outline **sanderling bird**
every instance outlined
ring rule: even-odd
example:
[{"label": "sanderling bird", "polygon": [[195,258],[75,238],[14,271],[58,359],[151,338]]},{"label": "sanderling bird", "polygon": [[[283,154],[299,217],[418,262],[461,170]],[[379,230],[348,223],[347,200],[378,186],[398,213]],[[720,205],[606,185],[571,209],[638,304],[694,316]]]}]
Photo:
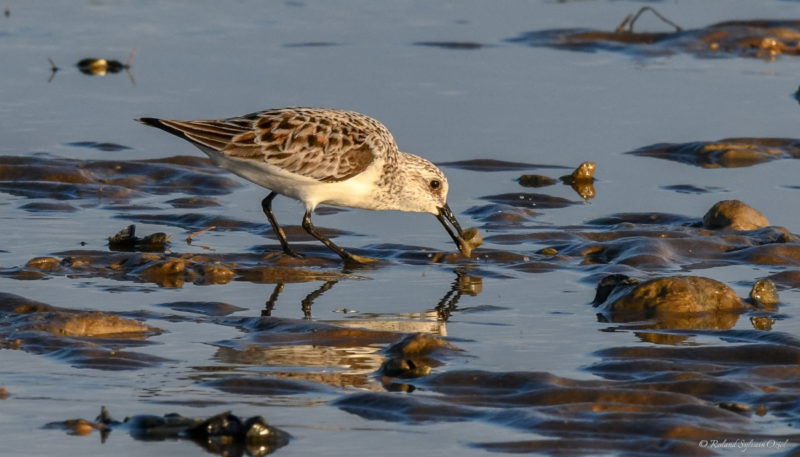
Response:
[{"label": "sanderling bird", "polygon": [[345,262],[362,263],[372,260],[348,252],[335,244],[317,230],[311,221],[312,212],[320,204],[376,210],[392,210],[433,213],[463,253],[462,229],[447,204],[448,182],[443,172],[429,161],[416,155],[400,152],[390,131],[377,120],[356,112],[330,109],[293,107],[267,110],[242,116],[216,120],[181,121],[146,117],[136,120],[144,124],[156,127],[189,141],[209,156],[215,164],[269,190],[260,204],[285,253],[294,257],[302,257],[289,246],[284,232],[277,222],[271,209],[272,200],[278,194],[299,200],[306,206],[301,226],[312,236],[339,255]]}]

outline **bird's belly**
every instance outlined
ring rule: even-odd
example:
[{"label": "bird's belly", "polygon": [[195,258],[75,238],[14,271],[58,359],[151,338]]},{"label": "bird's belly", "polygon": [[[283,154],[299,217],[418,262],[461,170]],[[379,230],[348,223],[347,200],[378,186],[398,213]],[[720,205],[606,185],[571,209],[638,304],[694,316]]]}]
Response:
[{"label": "bird's belly", "polygon": [[317,205],[322,203],[337,206],[367,209],[382,209],[380,202],[374,199],[374,191],[375,173],[372,169],[343,181],[333,182],[325,182],[288,172],[262,162],[244,159],[232,158],[214,150],[201,149],[206,152],[215,164],[249,181],[282,195],[302,201],[308,209],[313,210]]}]

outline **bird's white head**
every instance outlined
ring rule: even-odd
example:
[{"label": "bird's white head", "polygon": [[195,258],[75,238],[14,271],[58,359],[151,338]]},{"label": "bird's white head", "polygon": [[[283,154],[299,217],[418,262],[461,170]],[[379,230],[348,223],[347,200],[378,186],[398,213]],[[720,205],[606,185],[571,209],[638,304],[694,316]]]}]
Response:
[{"label": "bird's white head", "polygon": [[448,182],[443,172],[431,162],[423,158],[410,154],[404,154],[404,162],[402,171],[405,175],[404,184],[399,191],[398,199],[404,211],[425,212],[434,214],[461,250],[462,242],[461,238],[462,230],[458,222],[447,204]]},{"label": "bird's white head", "polygon": [[410,154],[404,154],[404,162],[401,166],[404,176],[403,185],[399,190],[398,200],[404,211],[418,212],[425,212],[438,215],[441,209],[447,205],[448,182],[443,172],[431,162],[421,157]]}]

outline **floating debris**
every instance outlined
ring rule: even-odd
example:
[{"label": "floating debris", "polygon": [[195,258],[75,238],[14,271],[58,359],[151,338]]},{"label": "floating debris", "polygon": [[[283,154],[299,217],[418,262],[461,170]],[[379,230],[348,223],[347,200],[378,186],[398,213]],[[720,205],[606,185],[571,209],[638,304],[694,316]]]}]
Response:
[{"label": "floating debris", "polygon": [[108,238],[108,245],[110,250],[117,251],[165,252],[166,246],[170,239],[165,233],[159,232],[140,238],[135,235],[135,225],[131,224],[123,229],[115,235]]},{"label": "floating debris", "polygon": [[269,425],[263,417],[255,416],[245,419],[238,417],[227,411],[205,419],[186,417],[172,412],[163,416],[151,415],[138,415],[126,418],[122,421],[112,419],[103,405],[100,415],[93,421],[82,419],[73,419],[45,424],[44,429],[62,429],[73,435],[86,435],[96,430],[101,432],[103,440],[107,439],[111,431],[119,429],[125,430],[135,439],[145,441],[156,441],[180,439],[193,441],[208,452],[222,456],[240,456],[246,454],[252,457],[264,456],[288,444],[291,438],[290,434],[276,427]]},{"label": "floating debris", "polygon": [[[115,74],[125,70],[129,77],[131,83],[135,85],[134,77],[130,71],[131,64],[137,49],[133,49],[125,63],[113,59],[93,58],[84,58],[77,62],[76,66],[80,72],[87,75],[104,76],[109,73]],[[48,79],[48,83],[52,82],[55,75],[60,69],[55,63],[52,58],[48,58],[51,68],[51,74]]]},{"label": "floating debris", "polygon": [[187,245],[191,245],[193,238],[197,236],[212,230],[216,229],[216,226],[210,226],[210,227],[197,231],[196,231],[187,236],[186,243],[187,241]]},{"label": "floating debris", "polygon": [[109,73],[115,74],[120,72],[123,70],[130,70],[132,60],[136,54],[136,49],[133,49],[125,63],[113,59],[93,58],[85,58],[80,60],[76,65],[79,70],[83,73],[89,75],[104,76]]}]

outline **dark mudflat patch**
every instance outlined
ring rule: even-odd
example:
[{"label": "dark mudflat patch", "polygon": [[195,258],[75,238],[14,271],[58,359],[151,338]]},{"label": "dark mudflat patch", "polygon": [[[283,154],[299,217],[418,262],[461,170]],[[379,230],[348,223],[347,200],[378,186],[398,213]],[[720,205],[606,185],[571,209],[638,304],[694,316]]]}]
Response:
[{"label": "dark mudflat patch", "polygon": [[100,151],[113,152],[131,149],[133,149],[129,147],[124,145],[114,143],[106,142],[85,141],[66,143],[67,146],[95,149]]},{"label": "dark mudflat patch", "polygon": [[224,316],[248,309],[221,302],[207,302],[203,301],[199,302],[181,301],[176,302],[162,303],[154,305],[168,308],[175,311],[187,312],[207,316]]},{"label": "dark mudflat patch", "polygon": [[535,164],[519,162],[512,162],[493,159],[473,159],[469,160],[436,163],[438,166],[449,167],[473,171],[493,172],[522,170],[537,169],[568,169],[569,167],[554,165]]},{"label": "dark mudflat patch", "polygon": [[32,202],[20,206],[20,209],[27,211],[36,213],[47,212],[73,212],[78,211],[78,208],[72,205],[66,203],[46,202]]},{"label": "dark mudflat patch", "polygon": [[625,53],[637,57],[653,57],[686,53],[702,58],[741,57],[749,58],[772,59],[782,55],[795,56],[800,54],[800,49],[796,46],[797,37],[800,33],[800,21],[792,20],[743,20],[722,22],[697,29],[685,30],[677,30],[673,32],[637,32],[620,27],[616,30],[596,30],[581,28],[545,30],[526,32],[505,41],[529,46],[546,47],[573,51],[590,52],[605,51]]},{"label": "dark mudflat patch", "polygon": [[308,41],[310,42],[305,42],[287,43],[282,46],[290,48],[321,48],[338,46],[342,46],[342,43],[322,41]]},{"label": "dark mudflat patch", "polygon": [[222,205],[215,199],[210,197],[186,197],[182,198],[177,198],[169,200],[165,202],[175,208],[184,209],[190,209],[214,207],[218,207]]},{"label": "dark mudflat patch", "polygon": [[[158,224],[179,227],[190,232],[194,232],[214,227],[216,231],[243,231],[274,238],[274,233],[265,218],[265,222],[252,222],[233,219],[225,216],[211,215],[204,213],[158,214],[126,214],[117,216],[121,219],[129,220],[143,224]],[[317,241],[311,236],[300,225],[281,225],[290,241]],[[354,235],[349,232],[331,228],[317,227],[319,231],[329,238],[333,238],[344,235]]]},{"label": "dark mudflat patch", "polygon": [[[800,438],[800,434],[789,432],[772,435],[761,433],[750,417],[771,414],[791,420],[800,414],[794,396],[786,390],[797,391],[797,383],[789,381],[799,373],[797,348],[780,344],[751,343],[735,346],[667,347],[634,346],[604,349],[595,353],[601,360],[586,369],[600,380],[575,380],[541,372],[493,372],[469,370],[451,370],[405,382],[434,395],[396,395],[384,393],[360,393],[342,397],[332,403],[345,411],[372,420],[407,423],[451,422],[479,420],[544,435],[549,439],[511,442],[475,443],[477,447],[506,452],[535,451],[563,455],[564,448],[554,446],[555,440],[580,438],[575,455],[582,455],[583,446],[600,441],[600,449],[618,452],[650,452],[654,455],[670,455],[677,450],[700,450],[699,456],[708,454],[696,445],[698,440],[732,438],[746,434],[748,438],[791,442]],[[717,332],[723,340],[727,332]]]},{"label": "dark mudflat patch", "polygon": [[[452,358],[471,356],[443,339],[448,320],[460,313],[497,313],[504,309],[490,305],[460,308],[459,298],[482,294],[482,278],[534,274],[561,269],[585,273],[587,283],[616,272],[636,273],[644,281],[664,276],[664,272],[703,270],[713,266],[739,265],[762,266],[784,270],[772,275],[779,287],[799,287],[800,243],[788,230],[769,226],[764,216],[751,210],[748,229],[734,229],[729,219],[650,212],[613,214],[575,226],[535,226],[537,212],[583,203],[542,194],[514,192],[483,197],[485,204],[468,209],[467,214],[497,232],[485,234],[491,246],[478,248],[474,254],[480,261],[419,246],[382,243],[361,248],[358,253],[410,265],[451,264],[456,277],[438,302],[419,312],[424,318],[358,313],[327,322],[314,321],[314,302],[342,283],[368,276],[370,269],[343,269],[340,260],[317,242],[298,246],[305,259],[284,256],[277,245],[255,247],[246,252],[196,254],[167,252],[71,250],[31,259],[23,265],[0,268],[0,276],[20,280],[70,278],[74,280],[113,279],[122,291],[132,284],[178,288],[186,284],[219,285],[234,281],[274,284],[264,295],[264,308],[250,310],[215,301],[175,301],[154,305],[175,311],[164,315],[134,311],[120,314],[67,310],[13,296],[0,297],[0,336],[5,347],[46,355],[78,367],[105,370],[130,370],[164,365],[168,360],[154,350],[147,338],[157,330],[142,322],[152,319],[222,325],[242,333],[228,340],[210,342],[215,350],[208,364],[191,368],[191,382],[202,388],[242,397],[260,405],[269,397],[302,404],[332,400],[332,406],[367,419],[410,424],[440,422],[479,421],[536,433],[547,439],[473,444],[485,450],[553,452],[548,440],[584,439],[612,452],[652,452],[656,455],[696,448],[699,439],[733,436],[764,437],[755,416],[771,415],[781,422],[800,420],[797,404],[798,339],[770,329],[773,323],[787,318],[776,309],[749,307],[721,312],[644,312],[633,315],[587,305],[585,319],[607,332],[629,333],[650,346],[616,347],[595,352],[596,361],[585,369],[600,379],[577,380],[539,372],[494,372],[451,369]],[[204,208],[224,186],[213,185],[214,191],[186,192],[183,187],[218,173],[200,159],[181,158],[143,163],[58,162],[60,158],[11,159],[13,167],[0,170],[7,186],[19,186],[14,174],[30,179],[27,189],[59,203],[41,183],[69,186],[78,200],[123,175],[117,186],[127,197],[164,192],[171,206]],[[208,228],[266,234],[271,232],[265,222],[249,222],[195,212],[173,215],[133,205],[125,217],[143,223],[177,226],[192,232]],[[305,297],[287,303],[282,288],[292,282],[318,283]],[[174,190],[134,177],[156,171],[178,184]],[[128,325],[138,332],[89,334],[87,330],[97,325]],[[277,307],[295,307],[298,320],[271,317]],[[486,171],[510,166],[491,162],[477,164]],[[800,434],[778,433],[774,439],[800,439]],[[290,238],[303,232],[298,226],[290,226]],[[27,167],[43,159],[47,165]],[[509,252],[496,246],[514,246]]]},{"label": "dark mudflat patch", "polygon": [[27,299],[17,295],[0,293],[0,338],[8,348],[44,355],[63,361],[77,367],[105,370],[129,370],[157,366],[169,360],[158,356],[120,349],[148,345],[147,338],[162,331],[144,323],[115,314],[96,311],[83,311],[59,307]]},{"label": "dark mudflat patch", "polygon": [[663,189],[685,194],[698,194],[717,193],[728,192],[728,190],[724,188],[715,186],[699,186],[688,184],[678,184],[676,185],[664,186]]},{"label": "dark mudflat patch", "polygon": [[283,379],[272,377],[265,377],[261,378],[251,377],[225,377],[225,378],[204,382],[203,385],[217,389],[224,392],[247,395],[268,396],[298,395],[307,394],[331,393],[334,389],[326,389],[323,384],[298,380]]},{"label": "dark mudflat patch", "polygon": [[517,454],[557,455],[562,456],[581,456],[602,453],[629,455],[675,455],[698,456],[712,456],[718,454],[712,451],[703,449],[692,443],[659,443],[652,440],[632,439],[625,440],[605,439],[580,439],[570,438],[568,449],[565,449],[564,440],[554,439],[532,440],[501,442],[492,442],[472,443],[473,447],[491,452]]},{"label": "dark mudflat patch", "polygon": [[43,279],[50,277],[93,278],[104,278],[116,280],[156,284],[163,287],[180,288],[186,283],[201,285],[224,284],[234,280],[262,283],[281,283],[351,279],[359,279],[359,276],[333,271],[315,270],[311,268],[323,266],[331,267],[339,264],[338,260],[309,257],[301,260],[278,255],[266,259],[261,254],[219,254],[207,255],[154,252],[113,252],[86,250],[74,250],[54,254],[58,257],[46,257],[33,259],[24,266],[0,269],[0,276],[22,280]]},{"label": "dark mudflat patch", "polygon": [[[586,225],[544,228],[529,225],[537,213],[533,208],[557,208],[576,203],[569,200],[544,195],[512,193],[486,197],[497,202],[472,208],[466,212],[482,222],[488,230],[499,229],[498,233],[487,233],[486,240],[493,244],[514,246],[514,252],[485,246],[478,248],[471,259],[454,252],[444,252],[423,247],[391,244],[372,245],[359,250],[357,254],[413,265],[427,265],[433,263],[474,264],[474,258],[512,270],[534,273],[563,269],[584,271],[591,266],[590,277],[618,272],[620,267],[648,273],[674,271],[677,267],[686,271],[726,265],[767,265],[785,267],[800,266],[800,244],[796,236],[781,227],[769,227],[763,215],[740,203],[746,217],[758,217],[756,225],[745,219],[727,227],[727,217],[715,219],[660,213],[621,213],[590,221]],[[32,259],[24,265],[0,268],[0,276],[22,280],[46,279],[52,277],[103,278],[168,287],[181,287],[186,283],[202,285],[241,281],[275,284],[362,278],[360,270],[342,269],[341,261],[319,243],[296,246],[306,258],[298,259],[281,254],[279,245],[258,246],[245,253],[182,254],[159,251],[110,252],[91,250],[72,250]],[[180,221],[191,229],[226,223],[221,219],[211,219],[199,214],[146,219],[150,222],[169,220]],[[262,231],[263,225],[234,221],[230,227]],[[480,274],[500,278],[503,273],[487,270]],[[528,246],[528,251],[520,250],[520,246]],[[380,263],[369,268],[382,268]]]},{"label": "dark mudflat patch", "polygon": [[619,213],[600,218],[594,219],[587,222],[587,224],[594,225],[607,225],[630,224],[645,225],[649,224],[670,225],[685,225],[695,223],[699,220],[695,218],[674,214],[653,212],[645,213]]},{"label": "dark mudflat patch", "polygon": [[660,143],[640,148],[628,153],[633,155],[658,158],[688,164],[705,168],[726,168],[747,167],[774,160],[800,157],[800,140],[784,138],[732,138],[716,141],[706,141],[683,143]]},{"label": "dark mudflat patch", "polygon": [[480,43],[468,41],[423,41],[412,43],[416,46],[433,47],[451,50],[475,50],[493,46]]},{"label": "dark mudflat patch", "polygon": [[80,160],[42,155],[29,156],[0,156],[0,191],[30,198],[47,198],[55,200],[68,200],[87,199],[89,204],[97,205],[105,201],[126,200],[147,194],[159,194],[182,193],[201,196],[226,194],[242,185],[236,181],[220,175],[224,172],[205,159],[190,157],[173,157],[165,159],[134,161],[106,161]]},{"label": "dark mudflat patch", "polygon": [[552,196],[544,194],[516,192],[481,197],[481,199],[487,200],[493,203],[507,205],[514,207],[530,209],[552,209],[563,208],[580,203],[560,197]]}]

